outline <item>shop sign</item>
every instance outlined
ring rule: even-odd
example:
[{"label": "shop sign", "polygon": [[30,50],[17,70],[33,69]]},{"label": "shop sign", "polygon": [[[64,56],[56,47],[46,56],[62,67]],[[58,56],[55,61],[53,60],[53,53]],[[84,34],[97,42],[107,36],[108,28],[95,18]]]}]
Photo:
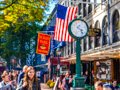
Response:
[{"label": "shop sign", "polygon": [[115,26],[115,30],[120,30],[120,21],[116,22]]},{"label": "shop sign", "polygon": [[37,49],[36,52],[38,54],[41,54],[48,55],[50,48],[50,35],[41,33],[38,33]]},{"label": "shop sign", "polygon": [[101,36],[101,29],[97,28],[90,28],[88,34],[88,36],[93,37],[97,36]]}]

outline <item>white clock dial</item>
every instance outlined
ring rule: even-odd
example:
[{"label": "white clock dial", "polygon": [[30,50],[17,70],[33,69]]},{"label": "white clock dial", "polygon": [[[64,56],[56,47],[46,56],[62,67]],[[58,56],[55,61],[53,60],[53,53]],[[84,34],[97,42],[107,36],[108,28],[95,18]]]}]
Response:
[{"label": "white clock dial", "polygon": [[71,26],[71,32],[72,32],[74,36],[79,37],[84,37],[87,33],[87,28],[88,30],[86,23],[83,21],[77,20],[73,22]]}]

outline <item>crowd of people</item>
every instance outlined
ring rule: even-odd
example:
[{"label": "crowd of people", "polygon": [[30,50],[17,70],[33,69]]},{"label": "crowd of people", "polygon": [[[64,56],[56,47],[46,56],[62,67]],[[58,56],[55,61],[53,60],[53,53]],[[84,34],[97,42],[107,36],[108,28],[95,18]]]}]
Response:
[{"label": "crowd of people", "polygon": [[112,84],[108,83],[104,83],[101,81],[97,81],[95,84],[95,90],[120,90],[120,87],[118,86],[117,85],[117,80],[113,80]]},{"label": "crowd of people", "polygon": [[[94,83],[96,84],[92,83],[91,87],[93,84],[94,88],[89,89],[91,90],[120,90],[120,87],[118,85],[117,80],[113,80],[111,83],[107,83],[106,81],[106,83],[99,80]],[[71,75],[69,74],[71,73],[67,72],[64,77],[60,77],[58,87],[58,89],[63,90],[70,90],[71,86],[72,88],[73,82],[73,77],[75,76]],[[88,72],[85,72],[85,75],[82,76],[85,78],[84,81],[85,85],[90,85],[90,81],[89,77]],[[86,90],[88,90],[87,88]],[[93,78],[94,80],[94,77]]]},{"label": "crowd of people", "polygon": [[63,90],[70,90],[70,87],[72,87],[73,78],[72,74],[71,76],[69,72],[66,72],[65,76],[60,76],[58,84],[58,89]]},{"label": "crowd of people", "polygon": [[[36,72],[33,66],[28,66],[26,65],[22,68],[24,69],[20,72],[15,70],[7,71],[8,70],[3,71],[2,76],[1,74],[1,79],[2,79],[0,83],[0,90],[41,90],[41,86],[40,83],[42,82],[43,78],[42,79],[39,77],[37,77]],[[74,75],[71,75],[69,71],[64,75],[61,75],[58,82],[57,86],[57,90],[70,90],[71,86],[72,88],[73,83],[73,79]],[[111,83],[113,84],[105,83],[101,82],[103,81],[97,81],[94,85],[94,90],[120,90],[120,87],[117,86],[117,80],[115,80]],[[89,76],[87,72],[86,72],[84,76],[85,78],[84,84],[85,82],[85,84],[89,84],[89,79],[88,75]],[[54,75],[53,77],[53,81],[56,81],[56,79]]]},{"label": "crowd of people", "polygon": [[23,68],[23,71],[19,73],[18,71],[13,70],[9,72],[7,70],[3,71],[2,76],[1,74],[2,81],[0,83],[0,90],[41,90],[40,81],[37,77],[36,74],[34,67],[30,66],[26,66],[26,64]]}]

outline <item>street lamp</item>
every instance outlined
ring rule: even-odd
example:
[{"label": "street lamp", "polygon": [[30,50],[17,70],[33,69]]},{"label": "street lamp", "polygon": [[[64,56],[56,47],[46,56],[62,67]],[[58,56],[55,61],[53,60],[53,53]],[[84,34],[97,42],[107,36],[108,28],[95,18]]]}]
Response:
[{"label": "street lamp", "polygon": [[49,74],[50,78],[49,76],[50,80],[52,80],[53,70],[53,58],[54,56],[52,52],[50,54],[50,63]]},{"label": "street lamp", "polygon": [[60,74],[60,58],[61,52],[60,48],[57,48],[56,53],[58,57],[57,70],[57,75],[59,78]]}]

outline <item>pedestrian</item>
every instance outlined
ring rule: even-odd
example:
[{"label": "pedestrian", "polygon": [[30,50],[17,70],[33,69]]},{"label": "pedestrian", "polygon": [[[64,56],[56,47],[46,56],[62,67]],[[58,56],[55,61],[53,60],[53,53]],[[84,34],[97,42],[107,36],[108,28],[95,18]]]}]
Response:
[{"label": "pedestrian", "polygon": [[117,85],[117,80],[113,80],[112,85],[110,85],[110,88],[113,90],[120,90],[120,89]]},{"label": "pedestrian", "polygon": [[58,89],[62,90],[60,89],[62,89],[61,85],[62,86],[63,75],[61,75],[58,82]]},{"label": "pedestrian", "polygon": [[27,70],[24,77],[21,81],[16,90],[41,90],[40,83],[40,82],[36,76],[36,74],[35,69],[31,66],[30,65],[27,69]]},{"label": "pedestrian", "polygon": [[73,75],[70,75],[69,78],[69,87],[72,87],[73,81]]},{"label": "pedestrian", "polygon": [[15,88],[13,86],[13,82],[9,80],[11,79],[9,77],[8,71],[3,71],[2,76],[1,74],[2,81],[0,83],[0,90],[15,90]]},{"label": "pedestrian", "polygon": [[43,84],[44,82],[44,73],[41,69],[40,74],[40,80]]},{"label": "pedestrian", "polygon": [[24,74],[25,74],[28,67],[26,64],[23,68],[23,71],[19,73],[21,74],[18,75],[18,82],[17,83],[19,84],[21,80],[22,78],[23,80]]},{"label": "pedestrian", "polygon": [[18,75],[16,70],[12,70],[12,74],[11,81],[13,81],[13,85],[15,89],[17,86],[17,81]]},{"label": "pedestrian", "polygon": [[102,81],[97,81],[95,84],[95,90],[103,90],[103,85]]},{"label": "pedestrian", "polygon": [[86,71],[84,76],[85,78],[85,79],[84,83],[87,85],[91,84],[90,83],[90,77],[88,73],[88,71]]},{"label": "pedestrian", "polygon": [[112,90],[108,84],[106,85],[105,83],[103,86],[103,90]]},{"label": "pedestrian", "polygon": [[69,77],[70,73],[68,72],[66,72],[65,76],[62,81],[61,89],[64,90],[70,90],[70,81]]}]

